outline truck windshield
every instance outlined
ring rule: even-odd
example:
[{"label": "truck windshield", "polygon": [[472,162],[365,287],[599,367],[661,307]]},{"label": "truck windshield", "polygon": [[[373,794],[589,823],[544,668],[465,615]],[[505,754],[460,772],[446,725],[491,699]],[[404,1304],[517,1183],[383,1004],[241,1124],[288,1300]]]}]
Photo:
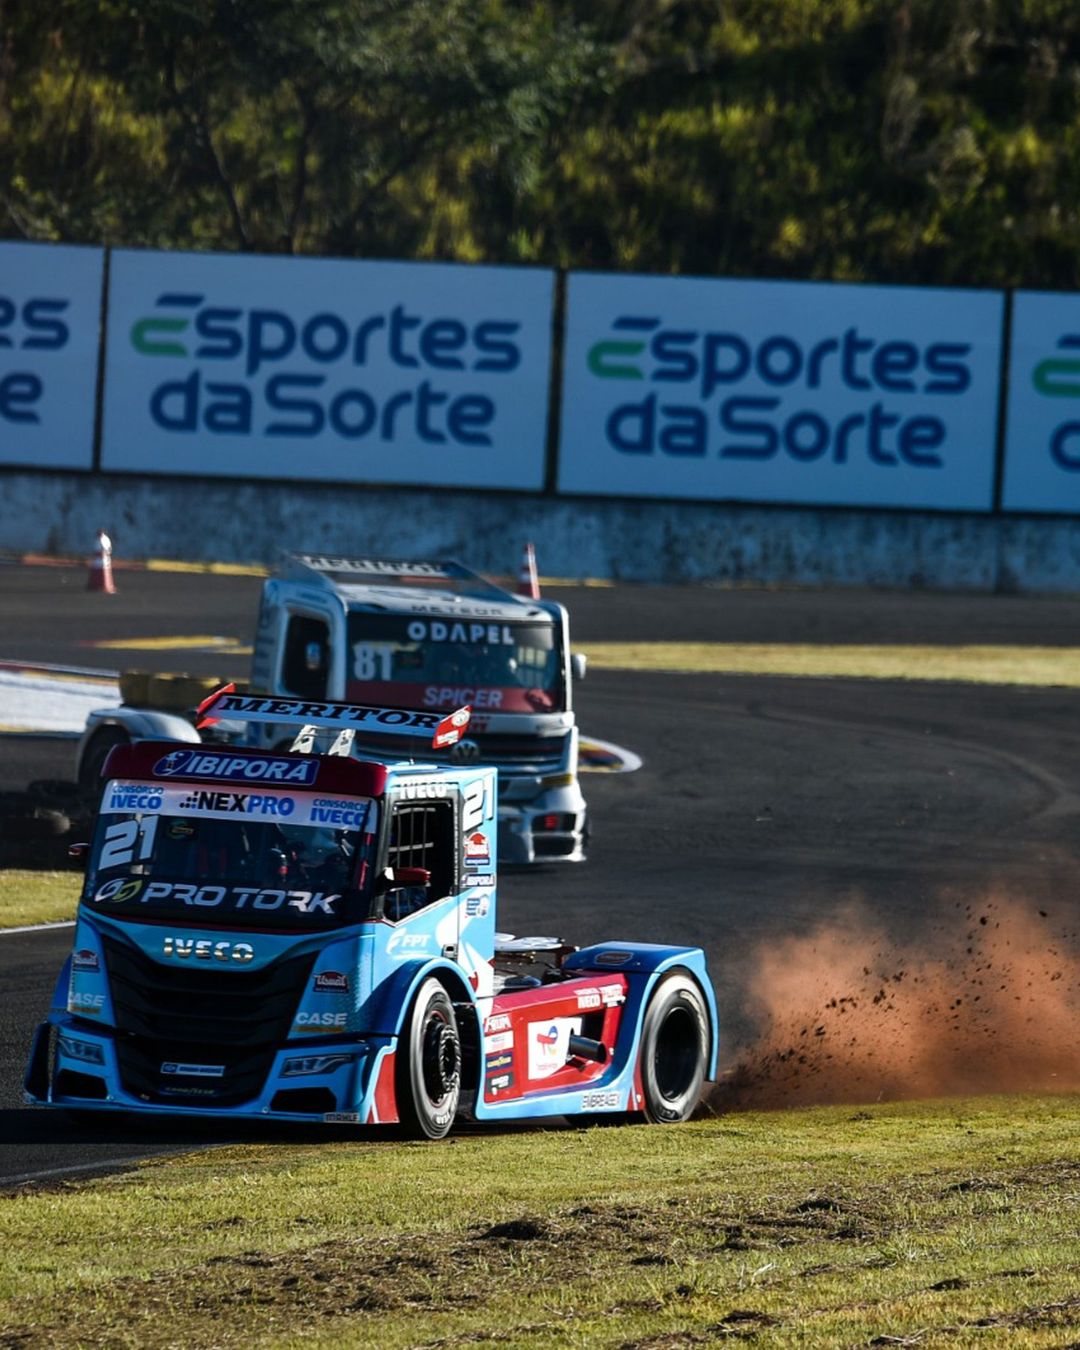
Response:
[{"label": "truck windshield", "polygon": [[470,704],[477,710],[532,714],[563,711],[565,707],[560,630],[552,623],[377,615],[355,612],[349,615],[348,679],[346,697],[357,701],[419,708],[448,709]]},{"label": "truck windshield", "polygon": [[226,791],[177,783],[110,782],[105,790],[90,855],[82,901],[85,909],[126,919],[168,919],[194,925],[206,923],[246,929],[318,930],[356,922],[368,916],[378,807],[368,798],[326,798],[310,792]]}]

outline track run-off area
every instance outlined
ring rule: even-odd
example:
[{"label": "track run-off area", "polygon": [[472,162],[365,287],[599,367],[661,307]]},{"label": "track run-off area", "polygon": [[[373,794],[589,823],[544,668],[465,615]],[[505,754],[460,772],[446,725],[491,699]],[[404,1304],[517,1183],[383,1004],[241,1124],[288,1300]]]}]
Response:
[{"label": "track run-off area", "polygon": [[[706,948],[720,1006],[725,1077],[710,1101],[716,1110],[822,1101],[870,1101],[1018,1088],[1080,1089],[1076,1036],[1080,911],[1076,897],[1080,825],[1080,600],[1056,598],[623,586],[545,588],[570,609],[573,644],[594,659],[573,696],[584,736],[625,748],[643,761],[635,773],[591,773],[583,780],[595,827],[589,862],[501,875],[498,922],[505,932],[554,934],[581,944],[605,938],[692,943]],[[74,774],[71,724],[27,725],[23,679],[50,680],[46,667],[74,672],[80,709],[124,667],[244,679],[259,576],[145,569],[118,572],[118,594],[87,593],[81,567],[8,565],[0,574],[0,790]],[[64,929],[0,933],[0,1184],[86,1174],[159,1152],[232,1141],[238,1132],[204,1126],[73,1126],[65,1116],[23,1106],[21,1080],[31,1028],[43,1015],[71,935]],[[0,919],[15,901],[11,880],[0,874]]]}]

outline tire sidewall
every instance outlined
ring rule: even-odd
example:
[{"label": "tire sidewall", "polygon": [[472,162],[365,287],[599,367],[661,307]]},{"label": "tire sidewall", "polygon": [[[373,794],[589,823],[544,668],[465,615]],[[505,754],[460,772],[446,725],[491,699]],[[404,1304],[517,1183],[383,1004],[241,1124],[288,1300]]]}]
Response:
[{"label": "tire sidewall", "polygon": [[100,800],[105,785],[100,776],[109,752],[118,745],[129,744],[131,739],[126,730],[115,726],[106,726],[96,732],[89,743],[79,770],[79,784],[85,796],[96,807]]},{"label": "tire sidewall", "polygon": [[[444,986],[436,979],[429,977],[423,981],[414,998],[401,1040],[399,1052],[405,1062],[399,1063],[398,1084],[398,1110],[403,1128],[410,1137],[436,1139],[445,1137],[452,1127],[457,1112],[461,1088],[460,1058],[461,1048],[452,1002]],[[443,1020],[451,1030],[458,1044],[458,1072],[454,1087],[440,1099],[433,1101],[428,1092],[424,1077],[423,1056],[425,1037],[433,1020]]]},{"label": "tire sidewall", "polygon": [[[689,1118],[699,1102],[704,1084],[710,1047],[710,1027],[704,999],[698,986],[689,976],[674,973],[661,980],[654,991],[646,1008],[639,1059],[644,1099],[644,1114],[650,1122],[660,1124],[678,1123]],[[685,1087],[675,1095],[664,1093],[657,1078],[656,1061],[657,1046],[665,1027],[673,1017],[681,1021],[688,1017],[697,1029],[697,1053],[692,1072],[687,1071]]]}]

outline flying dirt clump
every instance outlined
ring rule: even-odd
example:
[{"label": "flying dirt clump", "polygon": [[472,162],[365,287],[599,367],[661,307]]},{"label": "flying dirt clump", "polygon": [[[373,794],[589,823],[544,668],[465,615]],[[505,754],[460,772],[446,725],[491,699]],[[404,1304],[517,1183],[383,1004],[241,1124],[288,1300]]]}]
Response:
[{"label": "flying dirt clump", "polygon": [[1051,913],[995,896],[979,904],[961,902],[931,930],[918,948],[895,943],[855,905],[808,935],[765,945],[751,962],[747,997],[761,1009],[761,1035],[741,1052],[712,1093],[709,1104],[718,1110],[751,1109],[803,1104],[886,1100],[1030,1090],[1080,1090],[1080,942],[1077,932],[1056,931]]}]

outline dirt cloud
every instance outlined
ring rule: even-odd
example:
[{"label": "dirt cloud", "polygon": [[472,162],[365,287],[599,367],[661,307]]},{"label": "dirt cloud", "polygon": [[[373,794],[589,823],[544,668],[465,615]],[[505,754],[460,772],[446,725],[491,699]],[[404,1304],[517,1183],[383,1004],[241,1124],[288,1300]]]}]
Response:
[{"label": "dirt cloud", "polygon": [[1065,929],[1050,911],[995,895],[978,904],[963,902],[935,911],[941,915],[919,945],[902,945],[889,938],[857,905],[849,906],[808,935],[763,945],[749,965],[747,998],[760,1009],[760,1036],[736,1055],[736,1062],[713,1091],[710,1104],[721,1111],[816,1103],[857,1102],[1012,1091],[1080,1089],[1080,923]]}]

